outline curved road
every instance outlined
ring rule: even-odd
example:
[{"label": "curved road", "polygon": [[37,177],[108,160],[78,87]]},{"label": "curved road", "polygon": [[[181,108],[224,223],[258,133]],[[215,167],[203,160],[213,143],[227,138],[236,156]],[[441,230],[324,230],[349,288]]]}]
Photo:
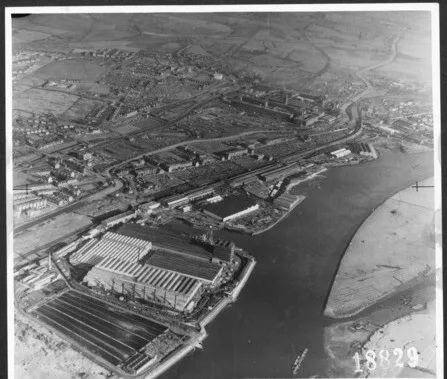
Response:
[{"label": "curved road", "polygon": [[402,37],[404,33],[407,28],[406,28],[393,40],[391,48],[392,48],[392,55],[386,60],[369,67],[359,70],[355,73],[367,86],[368,89],[374,88],[373,87],[369,80],[366,79],[362,74],[368,71],[376,69],[386,65],[393,62],[395,60],[397,53],[397,45],[399,41]]}]

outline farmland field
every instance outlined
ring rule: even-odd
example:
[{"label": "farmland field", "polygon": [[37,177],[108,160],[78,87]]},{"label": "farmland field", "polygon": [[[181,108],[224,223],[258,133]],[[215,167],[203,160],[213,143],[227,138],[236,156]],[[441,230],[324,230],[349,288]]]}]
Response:
[{"label": "farmland field", "polygon": [[12,38],[13,43],[25,43],[37,40],[45,39],[51,36],[51,35],[44,33],[36,31],[22,30],[18,31],[13,31]]},{"label": "farmland field", "polygon": [[[72,213],[66,213],[57,216],[54,218],[40,223],[26,230],[26,232],[14,236],[14,243],[13,250],[16,257],[26,254],[33,249],[38,248],[65,236],[82,229],[91,224],[90,218]],[[41,230],[45,230],[48,232],[43,234]]]},{"label": "farmland field", "polygon": [[81,98],[79,100],[74,103],[71,107],[66,110],[62,116],[71,119],[83,118],[94,108],[99,104],[101,104],[100,102],[96,102],[89,99],[85,99]]},{"label": "farmland field", "polygon": [[123,135],[135,132],[139,130],[139,128],[133,125],[129,124],[125,125],[115,128],[114,131],[120,134],[124,134]]},{"label": "farmland field", "polygon": [[61,296],[46,303],[37,309],[35,313],[40,319],[63,335],[68,337],[80,346],[101,357],[114,365],[126,360],[140,349],[166,330],[165,326],[127,312],[107,303],[73,291],[69,291]]},{"label": "farmland field", "polygon": [[132,147],[127,144],[123,141],[114,143],[109,144],[104,148],[102,149],[105,153],[116,159],[121,160],[126,160],[135,157],[143,152],[136,147]]},{"label": "farmland field", "polygon": [[47,79],[72,79],[86,81],[94,81],[101,77],[105,72],[104,68],[81,59],[69,59],[71,60],[54,61],[36,71],[35,76]]},{"label": "farmland field", "polygon": [[14,109],[21,109],[38,114],[51,113],[58,115],[64,112],[76,102],[78,98],[78,96],[56,91],[48,91],[36,88],[32,88],[23,92],[22,92],[14,98],[13,105]]}]

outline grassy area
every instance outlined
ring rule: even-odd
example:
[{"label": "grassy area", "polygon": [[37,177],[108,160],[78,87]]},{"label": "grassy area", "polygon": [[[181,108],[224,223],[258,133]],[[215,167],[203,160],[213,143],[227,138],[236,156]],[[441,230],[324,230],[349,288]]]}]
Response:
[{"label": "grassy area", "polygon": [[48,79],[74,79],[86,81],[94,81],[101,77],[105,72],[105,68],[104,68],[81,59],[69,59],[71,60],[54,61],[38,70],[35,74],[37,76]]},{"label": "grassy area", "polygon": [[91,222],[88,217],[72,213],[68,213],[59,215],[52,219],[43,222],[36,225],[22,233],[14,237],[13,251],[15,256],[21,255],[39,247],[45,245],[88,226]]}]

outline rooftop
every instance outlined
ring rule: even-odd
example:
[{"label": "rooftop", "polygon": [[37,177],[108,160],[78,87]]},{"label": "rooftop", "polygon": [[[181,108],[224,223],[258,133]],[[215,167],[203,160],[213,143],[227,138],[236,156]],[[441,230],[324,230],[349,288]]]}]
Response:
[{"label": "rooftop", "polygon": [[210,255],[203,247],[191,244],[188,238],[185,238],[168,231],[135,224],[125,224],[117,230],[118,234],[143,240],[152,242],[153,248],[169,249],[170,251],[174,251],[178,254],[191,258],[199,259],[208,261],[210,256]]},{"label": "rooftop", "polygon": [[146,264],[164,269],[173,271],[198,279],[212,282],[222,269],[219,264],[197,259],[191,259],[185,255],[177,254],[164,251],[153,251],[147,256]]},{"label": "rooftop", "polygon": [[244,210],[257,204],[255,201],[248,197],[243,195],[231,195],[224,198],[223,201],[206,205],[203,209],[216,215],[222,218],[227,217]]}]

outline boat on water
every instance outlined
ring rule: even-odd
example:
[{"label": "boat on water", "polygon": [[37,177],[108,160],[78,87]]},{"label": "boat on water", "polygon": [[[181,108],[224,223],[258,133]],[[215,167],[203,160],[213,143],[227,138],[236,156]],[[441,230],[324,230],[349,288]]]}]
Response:
[{"label": "boat on water", "polygon": [[298,355],[292,367],[292,371],[293,375],[296,375],[306,355],[308,351],[308,348],[305,348],[302,353]]}]

